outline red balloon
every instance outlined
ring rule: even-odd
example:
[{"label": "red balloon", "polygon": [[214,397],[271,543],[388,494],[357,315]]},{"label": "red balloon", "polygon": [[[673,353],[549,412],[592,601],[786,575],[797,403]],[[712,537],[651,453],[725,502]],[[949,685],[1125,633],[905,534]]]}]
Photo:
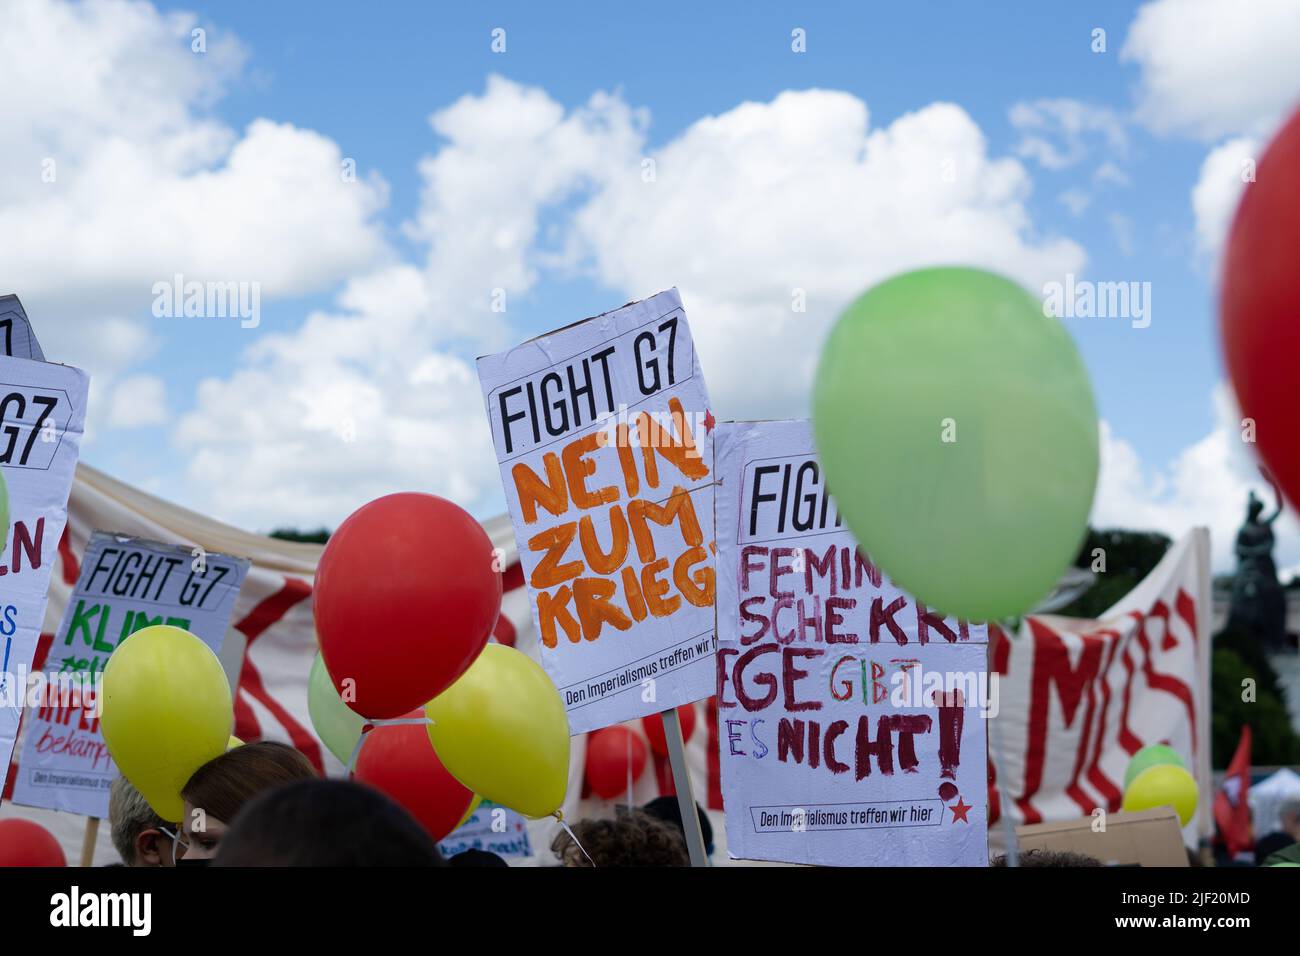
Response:
[{"label": "red balloon", "polygon": [[314,617],[323,660],[337,690],[354,711],[369,718],[393,718],[429,702],[462,675],[485,646],[500,613],[502,585],[491,541],[473,517],[450,501],[428,494],[404,493],[382,497],[356,510],[332,535],[320,559],[315,576]]},{"label": "red balloon", "polygon": [[[660,714],[653,714],[642,719],[643,727],[651,747],[655,754],[665,757],[669,755],[662,718]],[[696,726],[696,713],[693,704],[688,704],[677,708],[684,743],[689,741]]]},{"label": "red balloon", "polygon": [[[433,747],[424,723],[404,725],[378,726],[367,732],[356,761],[354,779],[374,787],[387,795],[404,808],[421,824],[435,841],[442,839],[455,828],[468,810],[474,795],[444,768]],[[415,710],[404,716],[424,719],[423,710]]]},{"label": "red balloon", "polygon": [[1300,505],[1300,381],[1295,362],[1300,353],[1300,111],[1280,130],[1259,160],[1254,181],[1245,187],[1230,233],[1223,266],[1221,313],[1221,328],[1226,364],[1243,416],[1255,422],[1254,436],[1260,455],[1292,505]]},{"label": "red balloon", "polygon": [[23,819],[12,818],[0,820],[0,867],[63,867],[67,865],[64,853],[57,839],[46,829],[37,823]]},{"label": "red balloon", "polygon": [[586,777],[592,791],[605,800],[626,792],[628,783],[629,752],[631,759],[631,778],[634,782],[644,771],[647,760],[646,746],[639,736],[622,726],[616,725],[596,731],[588,736],[586,759]]}]

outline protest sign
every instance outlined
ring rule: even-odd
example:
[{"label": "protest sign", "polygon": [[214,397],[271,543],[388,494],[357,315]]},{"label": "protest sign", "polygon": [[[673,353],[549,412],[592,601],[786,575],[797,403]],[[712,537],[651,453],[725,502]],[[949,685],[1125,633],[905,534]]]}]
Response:
[{"label": "protest sign", "polygon": [[445,858],[473,849],[494,853],[505,859],[522,859],[533,855],[528,835],[526,819],[514,811],[485,800],[475,810],[464,823],[440,842],[439,849]]},{"label": "protest sign", "polygon": [[0,296],[0,354],[17,357],[44,361],[44,356],[22,304],[15,294]]},{"label": "protest sign", "polygon": [[940,616],[896,588],[857,546],[826,490],[807,421],[723,423],[716,429],[718,588],[717,682],[720,758],[729,851],[733,857],[822,865],[987,865],[986,740],[981,704],[987,702],[987,627]]},{"label": "protest sign", "polygon": [[530,593],[543,664],[562,694],[572,733],[582,733],[701,699],[712,694],[714,570],[713,553],[711,417],[705,386],[679,295],[671,290],[479,360],[479,372],[509,508]]},{"label": "protest sign", "polygon": [[50,574],[67,517],[67,505],[85,420],[89,376],[78,368],[0,355],[0,464],[8,489],[11,527],[0,558],[0,691],[0,757],[8,767],[27,691],[27,671],[33,659],[44,618]]},{"label": "protest sign", "polygon": [[[45,687],[56,688],[72,683],[65,678],[82,677],[93,687],[113,651],[134,632],[159,623],[179,627],[195,634],[217,654],[220,650],[249,561],[223,554],[96,530],[89,539],[74,592],[67,605],[47,657]],[[100,730],[96,698],[65,699],[61,695],[28,710],[20,768],[15,781],[13,800],[17,804],[63,810],[95,817],[107,816],[109,786],[116,771]]]}]

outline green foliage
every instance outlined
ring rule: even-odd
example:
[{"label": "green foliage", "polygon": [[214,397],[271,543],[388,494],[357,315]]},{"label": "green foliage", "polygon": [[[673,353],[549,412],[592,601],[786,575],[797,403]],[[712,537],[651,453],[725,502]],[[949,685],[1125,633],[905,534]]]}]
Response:
[{"label": "green foliage", "polygon": [[[1258,765],[1292,765],[1300,762],[1300,738],[1292,730],[1288,713],[1279,691],[1265,688],[1265,675],[1230,648],[1216,646],[1212,660],[1211,698],[1213,705],[1211,725],[1213,767],[1225,770],[1237,747],[1241,726],[1250,725],[1252,733],[1251,763]],[[1256,680],[1254,702],[1243,700],[1243,680]],[[1276,676],[1268,666],[1272,681],[1276,687]]]},{"label": "green foliage", "polygon": [[277,528],[269,533],[269,537],[294,542],[323,544],[327,542],[332,532],[323,527],[314,531],[289,528]]},{"label": "green foliage", "polygon": [[1139,532],[1116,529],[1099,530],[1090,528],[1075,561],[1075,567],[1093,570],[1098,548],[1103,552],[1105,571],[1096,572],[1094,585],[1074,601],[1054,613],[1078,618],[1096,618],[1120,600],[1155,568],[1172,542],[1167,536],[1154,532]]}]

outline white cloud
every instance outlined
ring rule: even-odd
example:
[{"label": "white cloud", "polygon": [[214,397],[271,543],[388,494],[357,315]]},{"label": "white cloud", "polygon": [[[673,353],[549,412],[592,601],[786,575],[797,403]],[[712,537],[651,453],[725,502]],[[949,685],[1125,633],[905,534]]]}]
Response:
[{"label": "white cloud", "polygon": [[[467,95],[429,117],[432,129],[448,143],[419,164],[424,183],[419,211],[405,231],[429,247],[424,272],[430,316],[436,316],[443,336],[466,336],[477,342],[501,346],[511,303],[534,287],[541,269],[554,264],[561,252],[556,237],[539,235],[540,213],[579,190],[623,176],[640,176],[638,158],[646,117],[613,96],[599,92],[569,114],[544,92],[492,75],[483,95]],[[506,312],[492,312],[493,294],[498,288],[506,293]]]},{"label": "white cloud", "polygon": [[[1019,161],[989,157],[980,128],[958,107],[938,103],[871,130],[865,104],[849,94],[825,91],[791,92],[700,120],[662,148],[645,155],[645,115],[604,93],[568,113],[543,91],[493,77],[482,95],[464,97],[431,118],[446,145],[420,164],[426,188],[408,233],[428,246],[425,264],[395,267],[350,282],[335,312],[313,314],[297,333],[261,338],[237,374],[201,383],[196,409],[181,421],[175,439],[191,455],[191,477],[212,495],[213,509],[255,524],[336,522],[364,499],[401,488],[430,488],[471,504],[499,485],[475,372],[453,349],[457,342],[508,344],[522,334],[489,308],[493,287],[505,288],[512,304],[525,297],[542,273],[587,269],[626,297],[641,297],[674,284],[681,286],[719,410],[741,418],[764,409],[802,415],[820,338],[838,310],[868,285],[896,271],[925,264],[961,262],[997,268],[1037,288],[1046,277],[1081,268],[1084,254],[1074,242],[1034,237],[1024,203],[1031,184]],[[791,312],[793,289],[807,290],[808,312]]]},{"label": "white cloud", "polygon": [[[849,93],[815,90],[782,93],[769,103],[745,103],[725,113],[700,119],[654,154],[657,176],[652,184],[635,175],[620,175],[596,193],[577,217],[577,234],[599,277],[628,297],[639,297],[673,285],[680,287],[717,407],[725,417],[807,414],[809,385],[823,336],[839,311],[861,291],[892,273],[925,265],[959,263],[993,268],[1040,289],[1044,278],[1082,269],[1084,253],[1072,240],[1036,237],[1024,204],[1031,180],[1018,160],[989,156],[982,131],[960,107],[934,103],[877,129],[870,126],[867,105]],[[807,312],[791,309],[799,289],[806,295]]]},{"label": "white cloud", "polygon": [[1122,159],[1127,153],[1128,139],[1122,118],[1111,109],[1068,98],[1047,98],[1014,104],[1008,115],[1012,124],[1022,135],[1016,149],[1018,155],[1035,160],[1048,169],[1059,170],[1078,164],[1092,152],[1088,140],[1094,137],[1101,140],[1111,156]]},{"label": "white cloud", "polygon": [[1245,185],[1244,177],[1259,157],[1260,143],[1256,138],[1240,137],[1229,141],[1213,149],[1203,162],[1198,180],[1192,190],[1191,197],[1194,216],[1197,247],[1207,257],[1217,262],[1228,232],[1238,202]]},{"label": "white cloud", "polygon": [[165,385],[161,378],[151,375],[136,375],[122,379],[113,389],[106,423],[109,427],[130,428],[164,424],[167,420]]},{"label": "white cloud", "polygon": [[188,279],[259,281],[263,297],[295,295],[322,290],[388,254],[383,232],[374,215],[386,201],[386,185],[375,175],[344,182],[339,146],[315,132],[259,118],[240,134],[210,116],[209,108],[240,75],[245,52],[231,35],[209,26],[206,54],[191,52],[192,13],[161,13],[147,3],[105,0],[76,4],[55,0],[17,0],[0,5],[0,62],[4,62],[5,146],[0,152],[0,257],[27,307],[49,356],[82,365],[102,382],[121,373],[159,338],[150,310],[153,284],[182,272]]},{"label": "white cloud", "polygon": [[[1182,451],[1165,469],[1147,469],[1136,449],[1103,421],[1101,427],[1101,473],[1091,521],[1094,526],[1160,530],[1176,538],[1195,526],[1208,526],[1211,532],[1213,564],[1217,573],[1234,569],[1233,546],[1236,533],[1244,518],[1247,494],[1252,488],[1272,507],[1272,493],[1259,474],[1252,452],[1243,440],[1239,414],[1227,385],[1222,383],[1213,390],[1214,426],[1208,434]],[[1278,539],[1276,558],[1279,566],[1300,562],[1300,526],[1289,512],[1273,527]]]},{"label": "white cloud", "polygon": [[1129,176],[1112,161],[1104,161],[1094,172],[1092,179],[1094,185],[1104,185],[1127,186],[1131,184]]},{"label": "white cloud", "polygon": [[1077,189],[1069,189],[1061,193],[1058,198],[1061,203],[1067,207],[1073,216],[1078,217],[1082,216],[1091,203],[1091,198],[1085,191]]},{"label": "white cloud", "polygon": [[315,313],[293,334],[268,336],[250,349],[244,367],[230,377],[205,379],[198,387],[196,408],[181,418],[173,437],[189,455],[189,478],[210,496],[210,509],[262,529],[280,524],[335,524],[364,501],[398,490],[433,491],[469,506],[498,481],[475,371],[469,363],[431,348],[421,334],[424,293],[422,276],[412,267],[401,266],[349,283],[338,313]]},{"label": "white cloud", "polygon": [[[451,347],[460,341],[481,349],[509,344],[508,322],[544,270],[557,264],[561,243],[538,225],[545,211],[581,188],[638,167],[638,117],[618,99],[600,93],[570,114],[544,93],[494,76],[482,95],[465,97],[430,118],[432,129],[448,142],[419,166],[425,183],[420,208],[406,231],[428,249],[424,264],[391,266],[349,281],[334,311],[314,313],[292,334],[264,336],[246,352],[244,366],[231,377],[207,379],[199,385],[196,408],[179,422],[174,438],[190,455],[190,478],[211,497],[212,509],[254,525],[336,523],[362,502],[397,489],[431,490],[471,507],[500,486],[475,368]],[[493,289],[505,290],[506,312],[492,312]]]},{"label": "white cloud", "polygon": [[1155,0],[1139,8],[1121,52],[1122,59],[1139,64],[1138,117],[1152,129],[1162,133],[1180,133],[1206,139],[1241,133],[1262,134],[1272,128],[1300,97],[1300,72],[1296,68],[1300,39],[1300,4],[1292,0],[1252,0],[1244,5],[1215,0]]}]

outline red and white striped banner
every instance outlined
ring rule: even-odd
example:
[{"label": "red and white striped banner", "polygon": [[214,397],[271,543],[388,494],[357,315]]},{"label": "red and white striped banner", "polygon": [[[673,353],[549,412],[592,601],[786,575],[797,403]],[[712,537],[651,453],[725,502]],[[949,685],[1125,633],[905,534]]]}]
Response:
[{"label": "red and white striped banner", "polygon": [[[312,613],[312,582],[322,546],[289,542],[245,532],[154,497],[83,464],[78,467],[69,504],[69,518],[52,577],[44,628],[32,670],[41,669],[78,574],[80,557],[93,530],[111,531],[247,557],[253,562],[241,589],[221,656],[234,687],[234,734],[245,741],[271,739],[293,744],[322,772],[339,777],[345,770],[315,735],[307,711],[307,678],[317,646]],[[513,530],[507,515],[483,523],[494,545],[503,553],[505,595],[494,638],[538,658],[531,611],[518,560]],[[709,712],[687,745],[697,799],[720,809],[715,714],[699,703],[696,709]],[[13,806],[9,801],[16,765],[10,765],[0,816],[22,816],[38,820],[59,837],[70,860],[80,854],[83,817]],[[563,809],[568,819],[609,811],[608,805],[582,798],[585,737],[573,738],[569,794]],[[651,766],[633,786],[633,797],[639,804],[673,790],[666,759],[652,757]],[[530,841],[541,862],[550,862],[549,846],[555,821],[546,820],[530,823]],[[95,863],[115,862],[106,827],[101,828]],[[639,721],[628,725],[640,733]]]},{"label": "red and white striped banner", "polygon": [[1048,616],[1027,616],[1015,638],[990,633],[991,669],[1000,675],[998,710],[990,751],[1000,742],[1000,771],[1010,806],[999,808],[996,789],[990,785],[991,824],[997,811],[1007,810],[1015,823],[1033,823],[1089,816],[1097,808],[1119,811],[1125,770],[1132,755],[1147,744],[1164,743],[1180,752],[1202,791],[1197,816],[1183,832],[1189,845],[1212,830],[1209,722],[1210,594],[1208,531],[1198,528],[1172,546],[1150,575],[1097,621]]}]

